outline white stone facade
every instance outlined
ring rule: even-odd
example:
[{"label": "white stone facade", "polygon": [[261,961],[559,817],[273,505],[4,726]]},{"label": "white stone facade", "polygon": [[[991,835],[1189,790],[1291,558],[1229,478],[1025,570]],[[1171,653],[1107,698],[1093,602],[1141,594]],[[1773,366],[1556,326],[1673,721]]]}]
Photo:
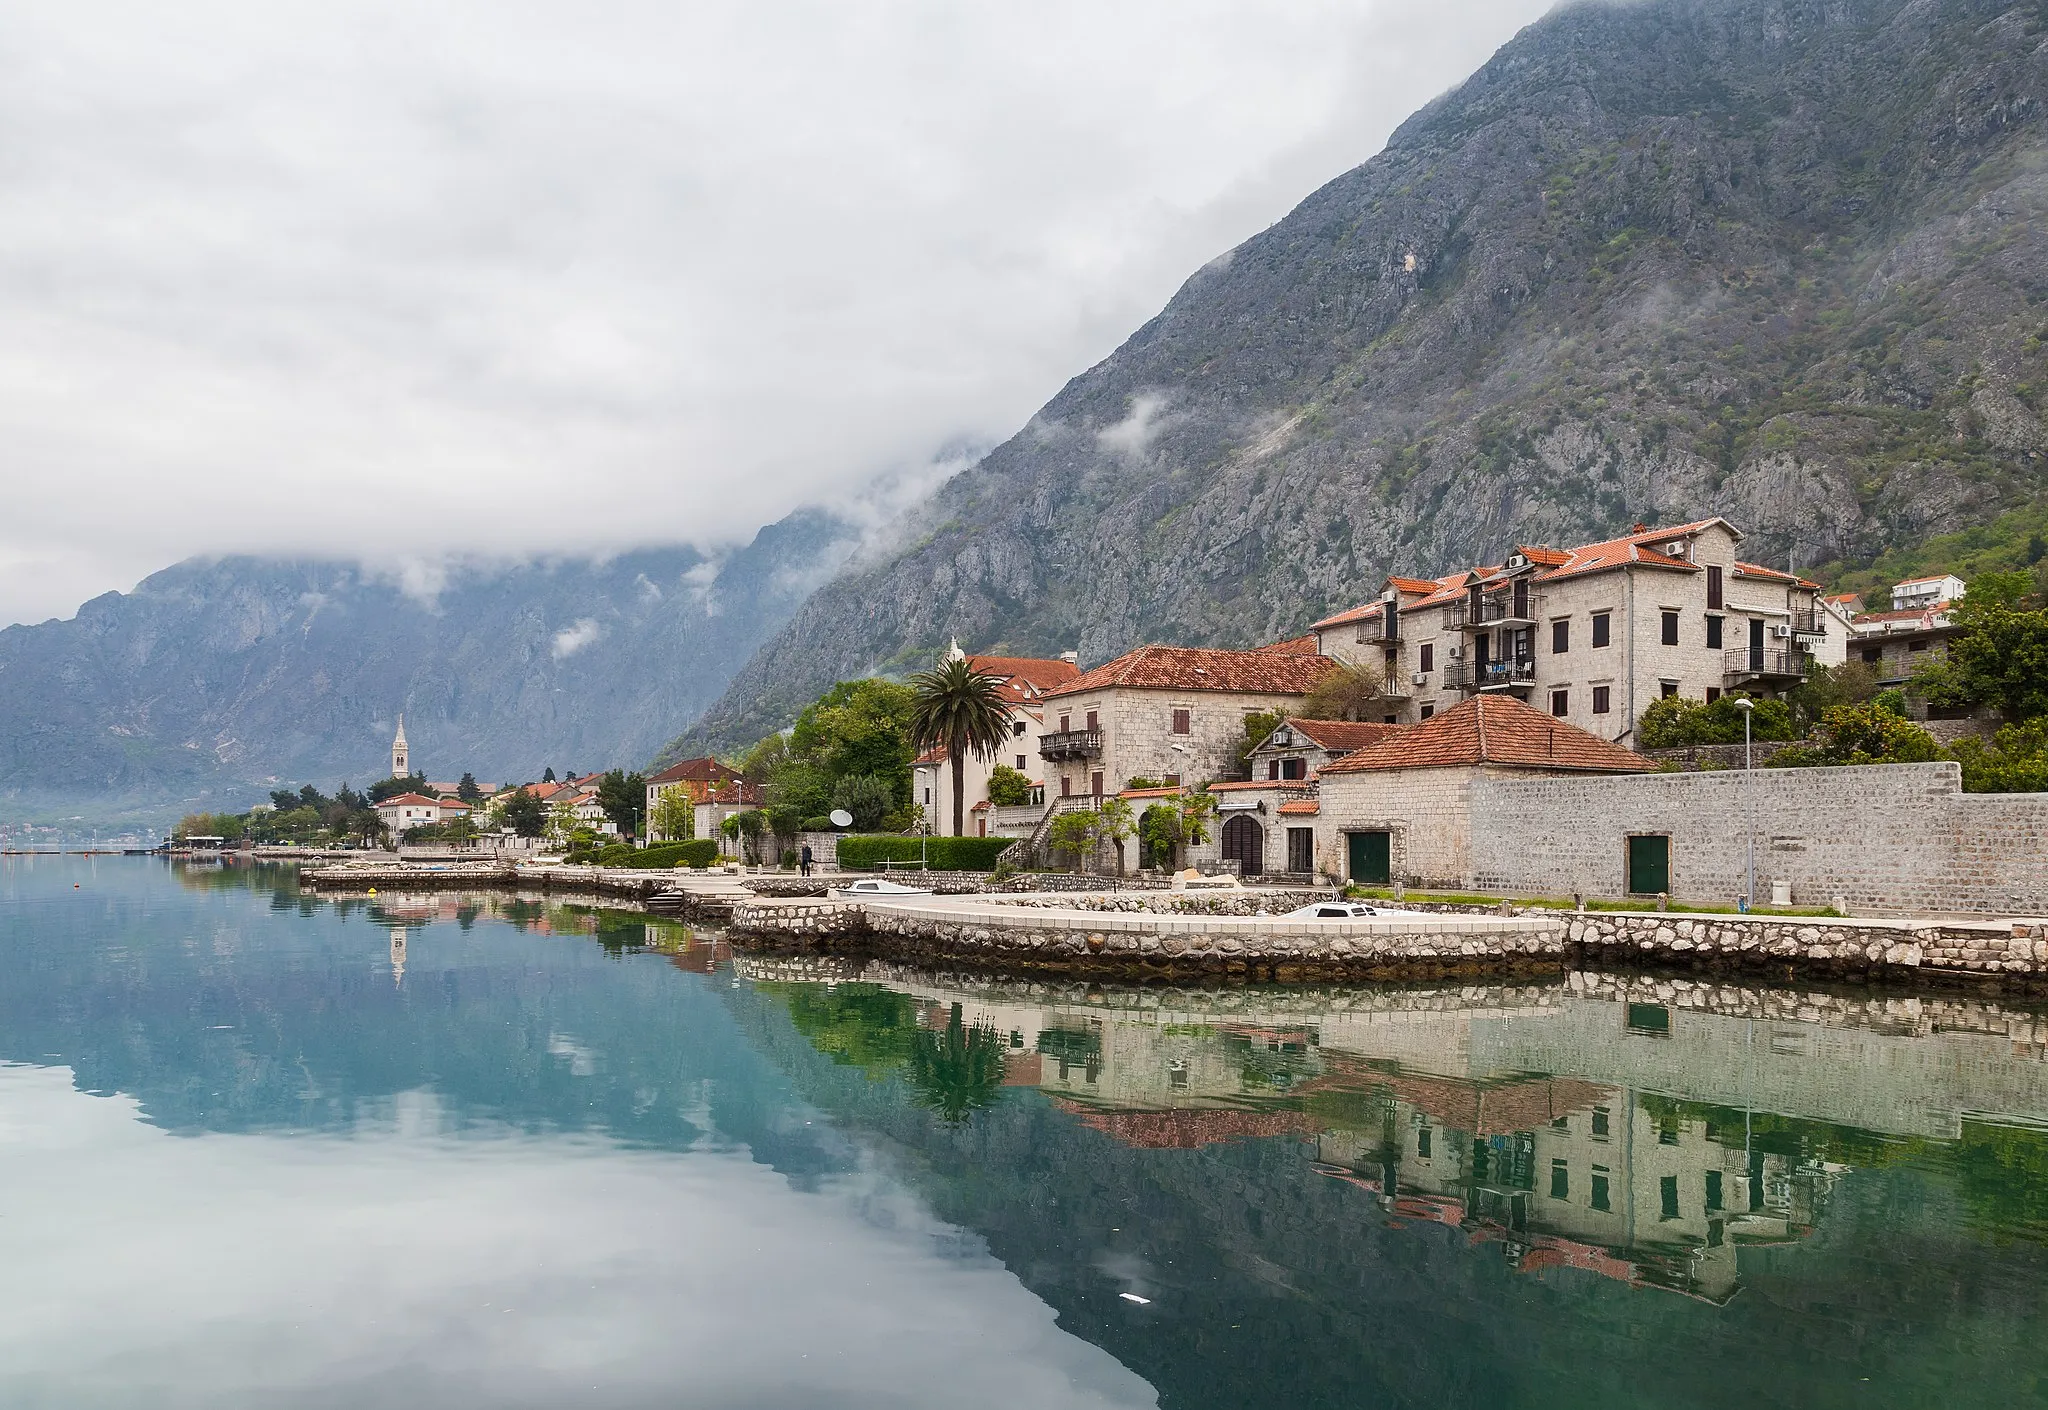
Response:
[{"label": "white stone facade", "polygon": [[1101,752],[1089,757],[1045,761],[1047,796],[1114,795],[1134,776],[1194,784],[1237,776],[1247,715],[1260,712],[1282,715],[1297,712],[1304,695],[1115,686],[1061,697],[1043,704],[1045,735],[1100,730]]}]

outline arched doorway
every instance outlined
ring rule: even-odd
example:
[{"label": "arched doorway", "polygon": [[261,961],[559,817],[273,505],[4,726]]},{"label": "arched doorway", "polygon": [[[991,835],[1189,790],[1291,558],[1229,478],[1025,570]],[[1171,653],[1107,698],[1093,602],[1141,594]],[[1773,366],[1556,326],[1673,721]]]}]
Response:
[{"label": "arched doorway", "polygon": [[1262,873],[1263,830],[1253,817],[1241,814],[1231,818],[1224,824],[1221,834],[1221,848],[1223,859],[1240,861],[1242,874],[1248,877]]}]

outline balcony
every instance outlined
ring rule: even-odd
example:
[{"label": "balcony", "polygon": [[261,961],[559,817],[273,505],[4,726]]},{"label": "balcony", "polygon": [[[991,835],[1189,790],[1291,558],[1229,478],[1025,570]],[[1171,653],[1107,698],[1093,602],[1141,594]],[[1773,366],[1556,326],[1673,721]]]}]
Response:
[{"label": "balcony", "polygon": [[1045,735],[1040,739],[1039,752],[1042,758],[1051,761],[1099,758],[1103,751],[1103,732],[1099,729],[1057,731]]},{"label": "balcony", "polygon": [[1496,626],[1533,627],[1542,616],[1544,599],[1542,594],[1522,590],[1509,593],[1496,593],[1482,597],[1475,604],[1469,596],[1446,607],[1443,626],[1447,630],[1485,630]]},{"label": "balcony", "polygon": [[1803,681],[1809,673],[1812,658],[1804,651],[1775,649],[1736,649],[1725,652],[1724,681],[1731,685],[1751,681]]},{"label": "balcony", "polygon": [[1467,691],[1532,689],[1535,683],[1535,669],[1533,657],[1515,660],[1477,663],[1466,660],[1451,661],[1444,666],[1441,678],[1443,689]]},{"label": "balcony", "polygon": [[1795,636],[1804,637],[1825,637],[1827,633],[1827,613],[1820,609],[1794,609],[1790,615],[1790,627]]}]

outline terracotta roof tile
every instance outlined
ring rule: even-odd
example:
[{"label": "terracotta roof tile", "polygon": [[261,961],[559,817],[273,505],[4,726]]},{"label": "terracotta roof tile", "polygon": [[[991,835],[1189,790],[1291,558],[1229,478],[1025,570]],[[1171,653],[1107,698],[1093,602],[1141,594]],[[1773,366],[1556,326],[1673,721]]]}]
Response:
[{"label": "terracotta roof tile", "polygon": [[388,798],[374,807],[380,808],[404,806],[418,806],[439,807],[441,802],[437,799],[410,792]]},{"label": "terracotta roof tile", "polygon": [[979,655],[969,655],[966,659],[970,669],[979,674],[997,677],[1002,681],[1003,695],[1013,703],[1030,701],[1079,674],[1076,663],[1058,659]]},{"label": "terracotta roof tile", "polygon": [[1313,623],[1311,627],[1312,632],[1325,630],[1359,621],[1377,618],[1383,605],[1378,599],[1342,611]]},{"label": "terracotta roof tile", "polygon": [[1290,816],[1311,816],[1319,814],[1319,801],[1315,798],[1290,799],[1282,802],[1278,810],[1281,815]]},{"label": "terracotta roof tile", "polygon": [[1179,786],[1121,790],[1117,796],[1126,799],[1144,799],[1177,796],[1184,790]]},{"label": "terracotta roof tile", "polygon": [[1467,766],[1487,763],[1561,770],[1609,772],[1646,771],[1655,768],[1648,758],[1548,715],[1507,694],[1482,694],[1378,743],[1325,765],[1321,775],[1380,770]]},{"label": "terracotta roof tile", "polygon": [[649,786],[677,782],[722,783],[739,778],[738,772],[715,758],[701,757],[679,761],[646,779]]},{"label": "terracotta roof tile", "polygon": [[1734,564],[1735,575],[1747,579],[1780,582],[1817,590],[1820,585],[1809,580],[1764,566],[1739,561]]},{"label": "terracotta roof tile", "polygon": [[1275,695],[1307,695],[1338,663],[1323,656],[1288,652],[1239,651],[1147,645],[1085,673],[1046,694],[1049,699],[1113,688],[1212,691]]},{"label": "terracotta roof tile", "polygon": [[1289,717],[1282,723],[1309,737],[1318,747],[1343,753],[1350,753],[1411,726],[1374,722],[1359,722],[1309,719]]},{"label": "terracotta roof tile", "polygon": [[1318,643],[1314,633],[1304,635],[1275,642],[1255,649],[1256,653],[1306,654],[1313,655],[1318,652]]}]

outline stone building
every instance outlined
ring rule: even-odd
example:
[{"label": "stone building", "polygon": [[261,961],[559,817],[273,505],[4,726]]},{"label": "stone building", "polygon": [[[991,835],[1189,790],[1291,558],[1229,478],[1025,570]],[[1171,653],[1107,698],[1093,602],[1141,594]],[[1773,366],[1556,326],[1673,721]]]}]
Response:
[{"label": "stone building", "polygon": [[1846,649],[1838,615],[1821,608],[1818,584],[1736,557],[1741,532],[1719,517],[1565,549],[1519,546],[1500,563],[1431,579],[1390,577],[1380,598],[1317,622],[1312,629],[1319,652],[1384,672],[1388,687],[1382,718],[1388,722],[1423,721],[1476,694],[1504,693],[1608,740],[1629,741],[1645,707],[1660,697],[1678,695],[1711,701],[1729,690],[1769,696],[1798,684],[1815,665],[1840,661]]},{"label": "stone building", "polygon": [[[1488,692],[1473,697],[1428,720],[1322,767],[1314,822],[1317,871],[1367,885],[1394,882],[1458,889],[1474,884],[1472,790],[1481,779],[1637,772],[1653,769],[1652,762],[1628,749],[1535,709],[1512,695]],[[1577,823],[1569,814],[1545,810],[1517,821],[1525,829],[1572,829]]]},{"label": "stone building", "polygon": [[[743,782],[742,774],[714,758],[702,757],[679,761],[651,775],[646,782],[646,817],[650,840],[675,841],[684,839],[658,836],[654,822],[659,801],[669,793],[681,793],[693,806],[702,804],[718,791]],[[700,831],[694,834],[700,837],[708,835]]]},{"label": "stone building", "polygon": [[1312,779],[1325,764],[1379,741],[1405,727],[1380,723],[1305,719],[1291,717],[1283,721],[1248,756],[1251,779],[1276,781]]},{"label": "stone building", "polygon": [[1134,777],[1154,778],[1171,785],[1236,776],[1246,735],[1246,717],[1258,713],[1285,715],[1294,709],[1335,666],[1305,638],[1254,651],[1233,651],[1153,645],[1140,648],[1055,687],[1041,697],[1046,729],[1039,742],[1049,797],[1104,797],[1119,792]]},{"label": "stone building", "polygon": [[1902,686],[1923,666],[1946,657],[1949,641],[1961,630],[1954,619],[1954,603],[1964,595],[1965,583],[1950,575],[1904,581],[1891,589],[1892,610],[1858,613],[1851,621],[1850,657],[1875,668],[1882,686]]},{"label": "stone building", "polygon": [[[1019,771],[1044,796],[1039,745],[1044,729],[1043,694],[1075,679],[1080,671],[1071,656],[1047,659],[965,654],[955,641],[948,650],[947,660],[965,660],[975,673],[997,678],[1010,713],[1010,736],[1002,750],[992,758],[969,757],[964,763],[964,826],[969,834],[989,836],[996,814],[988,798],[988,781],[998,764]],[[952,772],[945,748],[934,748],[920,755],[914,763],[912,798],[923,807],[926,823],[935,834],[951,833],[952,812]]]}]

